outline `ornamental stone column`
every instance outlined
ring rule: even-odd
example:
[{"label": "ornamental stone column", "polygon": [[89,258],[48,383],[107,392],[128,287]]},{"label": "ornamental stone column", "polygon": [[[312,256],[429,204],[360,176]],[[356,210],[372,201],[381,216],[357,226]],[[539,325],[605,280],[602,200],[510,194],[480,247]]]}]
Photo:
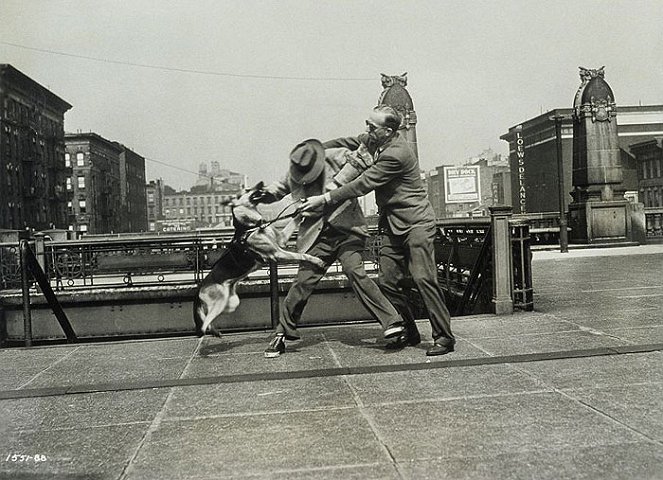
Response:
[{"label": "ornamental stone column", "polygon": [[407,83],[407,72],[399,76],[389,76],[381,73],[381,81],[383,88],[378,101],[378,105],[387,105],[393,107],[401,116],[402,122],[398,133],[408,142],[418,159],[418,154],[416,130],[417,117],[414,110],[412,98],[406,89]]},{"label": "ornamental stone column", "polygon": [[630,203],[624,198],[623,177],[621,161],[621,153],[618,141],[617,108],[612,90],[604,78],[604,67],[597,69],[588,69],[580,67],[581,84],[575,96],[573,110],[573,190],[571,194],[574,200],[569,206],[569,225],[571,229],[569,239],[571,243],[618,243],[632,240],[632,216],[636,214]]}]

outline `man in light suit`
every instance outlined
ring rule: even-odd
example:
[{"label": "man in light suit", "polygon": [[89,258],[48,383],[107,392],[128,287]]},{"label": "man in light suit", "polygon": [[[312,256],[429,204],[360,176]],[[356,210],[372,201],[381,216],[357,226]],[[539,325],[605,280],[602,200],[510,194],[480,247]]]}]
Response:
[{"label": "man in light suit", "polygon": [[[397,338],[404,333],[403,320],[394,307],[365,272],[362,255],[368,235],[368,228],[362,211],[356,199],[351,199],[336,208],[321,208],[315,216],[305,216],[299,227],[297,239],[297,249],[322,259],[327,267],[320,269],[308,263],[301,263],[295,280],[286,297],[275,334],[264,354],[267,358],[277,357],[285,352],[285,340],[295,340],[300,338],[297,328],[297,324],[311,295],[328,268],[334,261],[339,260],[356,296],[375,319],[382,324],[384,338]],[[265,187],[261,202],[270,203],[291,194],[294,201],[321,194],[339,182],[339,178],[347,178],[348,168],[343,169],[347,157],[340,152],[325,151],[319,140],[311,139],[303,142],[294,148],[290,156],[290,169],[285,179]]]},{"label": "man in light suit", "polygon": [[[382,236],[382,246],[380,252],[380,286],[405,320],[406,333],[397,341],[402,345],[417,345],[420,341],[420,336],[406,298],[399,284],[408,269],[423,299],[429,313],[434,343],[427,351],[427,356],[442,355],[454,351],[455,339],[450,328],[450,315],[437,280],[437,273],[433,244],[436,233],[434,212],[423,187],[418,161],[413,151],[398,133],[401,123],[401,117],[393,108],[383,105],[374,108],[366,122],[368,139],[368,150],[375,156],[374,163],[354,180],[334,190],[315,197],[309,197],[304,205],[303,211],[314,211],[322,207],[330,208],[341,202],[364,195],[374,190],[379,211]],[[328,141],[323,144],[325,148],[344,147],[354,150],[360,145],[358,138],[350,137]]]}]

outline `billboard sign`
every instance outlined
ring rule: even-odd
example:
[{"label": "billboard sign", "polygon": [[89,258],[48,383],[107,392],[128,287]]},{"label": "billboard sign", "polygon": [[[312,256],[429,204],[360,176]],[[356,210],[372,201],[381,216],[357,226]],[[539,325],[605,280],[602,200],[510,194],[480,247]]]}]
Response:
[{"label": "billboard sign", "polygon": [[445,203],[467,203],[480,202],[481,198],[480,189],[480,185],[479,166],[464,166],[460,167],[444,167],[445,195]]}]

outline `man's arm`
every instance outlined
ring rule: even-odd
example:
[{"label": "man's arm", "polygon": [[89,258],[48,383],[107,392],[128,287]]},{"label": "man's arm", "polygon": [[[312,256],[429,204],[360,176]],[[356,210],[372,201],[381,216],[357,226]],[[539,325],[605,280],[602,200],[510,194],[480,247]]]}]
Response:
[{"label": "man's arm", "polygon": [[347,148],[354,151],[359,147],[360,142],[357,137],[346,137],[342,138],[339,138],[327,141],[322,144],[325,149],[330,148],[335,148],[342,147]]},{"label": "man's arm", "polygon": [[332,191],[317,196],[309,197],[303,205],[301,209],[305,212],[319,209],[326,204],[336,204],[351,198],[356,198],[362,196],[379,187],[386,184],[398,176],[402,174],[402,166],[400,161],[393,157],[388,156],[381,156],[378,162],[376,162],[354,180]]},{"label": "man's arm", "polygon": [[260,198],[260,203],[266,203],[266,204],[275,202],[281,199],[290,193],[290,189],[288,179],[287,177],[282,180],[274,182],[270,184],[263,188],[263,194]]},{"label": "man's arm", "polygon": [[402,166],[400,161],[393,157],[387,156],[382,156],[379,161],[373,164],[354,180],[329,193],[328,202],[333,204],[341,202],[347,199],[363,196],[379,187],[388,183],[394,178],[398,176],[402,173]]}]

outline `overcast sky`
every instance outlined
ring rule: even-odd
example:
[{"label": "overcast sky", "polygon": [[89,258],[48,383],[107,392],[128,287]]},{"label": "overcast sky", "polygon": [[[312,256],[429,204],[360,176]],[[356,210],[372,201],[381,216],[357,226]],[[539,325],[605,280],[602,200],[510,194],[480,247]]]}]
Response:
[{"label": "overcast sky", "polygon": [[307,137],[326,139],[358,133],[381,91],[380,73],[395,75],[408,71],[408,86],[418,117],[417,132],[422,169],[429,170],[437,165],[460,163],[487,148],[506,154],[508,145],[498,138],[511,127],[550,109],[571,107],[579,81],[578,67],[596,68],[606,65],[606,79],[615,93],[617,105],[663,104],[663,0],[558,1],[508,0],[499,1],[313,0],[268,1],[64,0],[0,0],[0,63],[11,64],[74,106],[65,116],[65,131],[91,131],[124,144],[146,157],[147,179],[160,177],[176,188],[189,188],[195,181],[199,163],[217,160],[225,168],[248,174],[250,181],[277,179],[285,171],[291,147]]}]

